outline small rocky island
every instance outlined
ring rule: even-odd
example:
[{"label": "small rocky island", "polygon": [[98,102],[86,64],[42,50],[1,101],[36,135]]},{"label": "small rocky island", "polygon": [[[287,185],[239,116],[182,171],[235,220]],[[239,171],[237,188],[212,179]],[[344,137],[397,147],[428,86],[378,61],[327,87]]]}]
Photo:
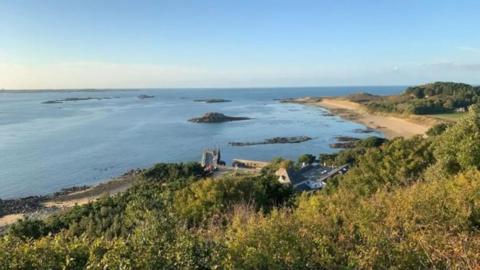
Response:
[{"label": "small rocky island", "polygon": [[154,98],[154,96],[153,95],[149,95],[141,94],[143,95],[139,95],[138,98],[141,99],[147,99]]},{"label": "small rocky island", "polygon": [[301,143],[307,141],[312,140],[312,138],[307,136],[295,136],[293,137],[276,137],[257,142],[229,142],[229,145],[234,146],[249,146],[253,145],[272,144],[286,144]]},{"label": "small rocky island", "polygon": [[248,120],[252,118],[244,117],[239,117],[227,116],[221,113],[215,112],[207,112],[209,113],[205,113],[202,117],[200,117],[189,119],[190,122],[199,123],[219,123],[233,121]]},{"label": "small rocky island", "polygon": [[42,104],[57,104],[65,102],[75,102],[79,101],[96,100],[101,100],[112,99],[112,97],[70,97],[72,98],[68,98],[56,100],[50,100],[42,102]]},{"label": "small rocky island", "polygon": [[63,103],[62,101],[58,100],[50,100],[42,102],[42,104],[56,104]]},{"label": "small rocky island", "polygon": [[316,103],[322,101],[322,98],[320,97],[305,97],[301,98],[293,98],[275,99],[281,103],[292,103],[301,104]]},{"label": "small rocky island", "polygon": [[211,99],[195,99],[194,102],[212,103],[218,103],[231,102],[231,100],[225,99],[219,99],[213,98]]}]

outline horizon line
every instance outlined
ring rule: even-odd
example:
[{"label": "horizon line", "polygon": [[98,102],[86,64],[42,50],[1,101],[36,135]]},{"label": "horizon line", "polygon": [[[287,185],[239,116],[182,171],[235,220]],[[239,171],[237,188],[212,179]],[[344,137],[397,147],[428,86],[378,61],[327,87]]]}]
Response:
[{"label": "horizon line", "polygon": [[414,84],[404,84],[406,85],[399,84],[385,85],[383,84],[375,85],[317,85],[295,86],[237,86],[230,87],[226,86],[198,87],[143,87],[121,88],[59,88],[38,88],[18,89],[14,89],[0,88],[0,92],[15,91],[111,91],[134,90],[196,90],[200,90],[213,89],[217,90],[228,89],[267,89],[284,88],[282,89],[291,88],[317,88],[340,87],[408,87]]},{"label": "horizon line", "polygon": [[94,88],[90,87],[80,88],[26,88],[22,89],[18,88],[16,89],[0,88],[0,92],[27,91],[111,91],[134,90],[204,90],[209,89],[213,90],[228,89],[272,89],[279,88],[283,89],[292,88],[317,88],[340,87],[406,87],[422,85],[439,82],[464,83],[475,87],[480,85],[480,83],[469,83],[454,81],[440,81],[436,81],[405,84],[384,84],[346,85],[313,85],[293,86],[295,85],[287,86],[214,86],[194,87],[196,86],[188,87],[182,87],[178,86],[174,87],[131,87],[119,88],[115,87],[109,88]]}]

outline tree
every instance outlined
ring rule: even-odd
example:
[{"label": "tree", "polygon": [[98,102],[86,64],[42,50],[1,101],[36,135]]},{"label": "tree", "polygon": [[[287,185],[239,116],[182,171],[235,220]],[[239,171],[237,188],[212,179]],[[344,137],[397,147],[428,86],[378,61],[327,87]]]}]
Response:
[{"label": "tree", "polygon": [[334,154],[321,153],[319,156],[319,162],[322,164],[326,164],[324,165],[330,166],[335,164],[335,160],[337,156],[338,155],[334,153]]},{"label": "tree", "polygon": [[309,164],[313,164],[311,163],[315,162],[316,158],[314,155],[308,154],[305,154],[301,155],[298,159],[298,164],[304,164],[302,163]]},{"label": "tree", "polygon": [[370,136],[357,142],[356,145],[356,147],[364,147],[368,148],[377,147],[388,141],[387,139],[379,137],[374,136]]},{"label": "tree", "polygon": [[427,130],[426,134],[429,136],[434,136],[441,135],[444,131],[445,133],[446,129],[451,125],[449,125],[445,123],[440,123],[435,125],[428,130]]},{"label": "tree", "polygon": [[43,221],[35,219],[23,219],[13,224],[9,229],[9,234],[19,237],[26,238],[31,238],[36,239],[47,234],[48,233],[48,229],[46,225]]},{"label": "tree", "polygon": [[199,177],[203,176],[204,171],[200,164],[195,162],[191,162],[189,163],[177,163],[179,164],[171,163],[160,163],[149,169],[144,172],[144,176],[149,180],[162,181],[167,181],[172,179],[177,180],[180,178]]},{"label": "tree", "polygon": [[470,107],[469,111],[466,116],[459,120],[455,125],[448,129],[435,141],[434,154],[437,161],[436,169],[441,173],[448,174],[454,174],[471,168],[476,169],[480,169],[480,108],[475,105]]}]

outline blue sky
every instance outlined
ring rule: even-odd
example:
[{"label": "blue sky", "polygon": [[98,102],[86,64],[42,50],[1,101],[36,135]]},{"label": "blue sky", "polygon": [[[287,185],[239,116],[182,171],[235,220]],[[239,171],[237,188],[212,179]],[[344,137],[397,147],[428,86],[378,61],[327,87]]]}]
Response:
[{"label": "blue sky", "polygon": [[118,1],[95,0],[72,1],[2,0],[0,4],[0,88],[108,88],[145,87],[211,87],[363,85],[406,85],[440,80],[461,81],[474,84],[480,83],[480,20],[478,16],[480,1],[431,1],[427,0],[405,1],[320,1],[261,1]]}]

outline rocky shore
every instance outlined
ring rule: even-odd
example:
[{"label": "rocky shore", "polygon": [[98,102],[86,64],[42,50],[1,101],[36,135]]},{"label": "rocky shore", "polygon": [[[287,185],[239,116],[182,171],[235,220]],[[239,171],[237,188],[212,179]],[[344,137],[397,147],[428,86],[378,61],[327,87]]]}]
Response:
[{"label": "rocky shore", "polygon": [[213,112],[208,112],[203,115],[203,116],[195,118],[189,119],[188,121],[196,123],[219,123],[233,121],[248,120],[252,118],[244,117],[239,117],[227,116],[221,113]]},{"label": "rocky shore", "polygon": [[64,188],[59,191],[49,195],[35,196],[30,196],[21,198],[4,200],[0,199],[0,217],[7,215],[14,214],[25,214],[35,212],[45,208],[44,203],[50,200],[55,200],[74,193],[84,191],[91,188],[90,186],[73,186],[75,187]]},{"label": "rocky shore", "polygon": [[350,148],[354,148],[359,140],[361,139],[352,137],[345,136],[339,136],[335,137],[336,141],[338,141],[329,145],[332,148],[343,148],[341,149]]},{"label": "rocky shore", "polygon": [[0,200],[0,217],[4,216],[4,215],[24,213],[37,211],[43,207],[41,203],[45,201],[49,196],[30,196],[24,198],[4,200]]},{"label": "rocky shore", "polygon": [[94,200],[104,194],[114,194],[125,190],[132,185],[138,174],[142,173],[142,169],[137,169],[128,171],[121,176],[104,183],[101,183],[93,187],[87,186],[77,186],[66,188],[52,194],[39,196],[31,196],[22,198],[3,200],[0,199],[0,234],[3,230],[2,227],[10,224],[21,218],[29,217],[44,217],[58,211],[72,207],[77,204],[84,204]]},{"label": "rocky shore", "polygon": [[355,129],[354,132],[357,133],[371,133],[376,132],[376,130],[372,128],[366,127],[367,128],[359,129]]},{"label": "rocky shore", "polygon": [[312,140],[312,138],[307,136],[296,136],[294,137],[276,137],[257,142],[229,142],[229,145],[234,146],[249,146],[253,145],[272,144],[286,144],[301,143],[307,141]]},{"label": "rocky shore", "polygon": [[53,196],[56,197],[57,197],[70,194],[76,192],[83,191],[88,189],[92,187],[91,186],[85,185],[81,186],[75,186],[67,188],[64,188],[59,191],[54,193]]}]

